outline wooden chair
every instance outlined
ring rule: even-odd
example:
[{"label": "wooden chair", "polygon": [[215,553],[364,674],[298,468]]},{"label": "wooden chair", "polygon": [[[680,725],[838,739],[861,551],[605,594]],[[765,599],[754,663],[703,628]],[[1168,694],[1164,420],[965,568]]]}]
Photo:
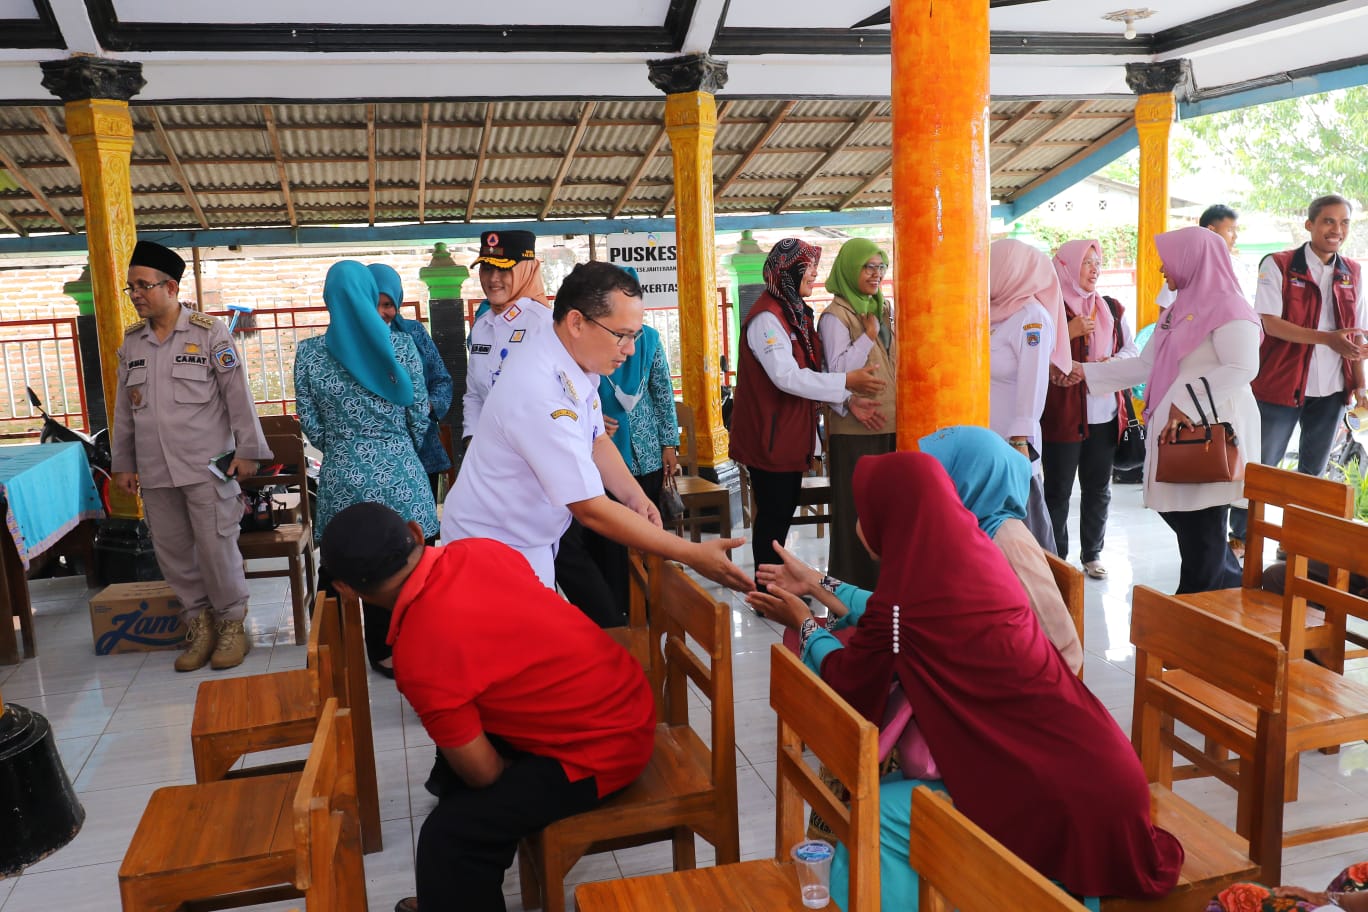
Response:
[{"label": "wooden chair", "polygon": [[659,719],[661,700],[658,663],[652,661],[651,635],[649,625],[650,607],[659,601],[660,572],[664,560],[658,556],[630,549],[628,555],[629,597],[629,617],[627,626],[604,629],[606,633],[640,661],[648,676],[656,699]]},{"label": "wooden chair", "polygon": [[[1085,586],[1083,572],[1076,567],[1052,553],[1045,551],[1046,560],[1075,627],[1080,646],[1084,643]],[[1083,669],[1080,665],[1078,678],[1083,679]]]},{"label": "wooden chair", "polygon": [[[956,810],[948,798],[922,785],[913,791],[909,858],[912,868],[919,873],[919,909],[923,912],[997,912],[1013,908],[1040,912],[1083,912],[1085,907],[1040,874]],[[972,876],[967,872],[985,872],[984,876]]]},{"label": "wooden chair", "polygon": [[[798,504],[790,525],[817,525],[817,538],[824,537],[825,526],[830,520],[830,508],[832,497],[830,478],[824,474],[818,474],[815,468],[802,478]],[[749,474],[745,466],[738,466],[741,489],[741,500],[743,511],[743,526],[751,526],[755,510],[754,498],[750,483]]]},{"label": "wooden chair", "polygon": [[[821,815],[850,853],[850,880],[847,912],[872,912],[880,907],[879,853],[878,730],[780,644],[771,646],[770,702],[778,717],[777,814],[775,858],[581,885],[575,893],[579,912],[622,912],[665,909],[698,910],[782,910],[803,908],[797,877],[789,857],[791,847],[803,840],[806,824],[805,801]],[[849,807],[823,782],[804,758],[804,749],[810,749],[850,790]],[[1010,903],[999,908],[1038,908]],[[1000,871],[995,866],[975,871]]]},{"label": "wooden chair", "polygon": [[243,489],[256,489],[281,485],[299,496],[298,521],[282,523],[273,530],[241,533],[238,546],[245,562],[274,558],[286,558],[287,569],[245,571],[247,579],[289,576],[296,644],[305,643],[307,635],[306,608],[314,596],[316,573],[311,508],[307,487],[307,476],[303,434],[297,416],[273,415],[260,418],[262,427],[275,462],[283,465],[286,471],[278,475],[260,475],[238,480]]},{"label": "wooden chair", "polygon": [[[684,528],[688,528],[692,542],[699,542],[703,526],[716,524],[721,537],[730,539],[732,530],[730,490],[724,486],[699,476],[694,414],[692,408],[682,403],[676,403],[677,419],[681,428],[679,454],[682,473],[675,480],[686,509],[685,516],[676,519],[676,531],[681,535]],[[704,515],[705,510],[716,510],[716,516]]]},{"label": "wooden chair", "polygon": [[[1244,493],[1249,503],[1244,570],[1241,588],[1179,595],[1179,599],[1252,630],[1276,637],[1281,629],[1283,616],[1281,595],[1263,590],[1264,572],[1263,555],[1268,541],[1283,543],[1283,529],[1269,518],[1268,507],[1298,506],[1345,519],[1351,519],[1355,510],[1353,493],[1346,484],[1251,462],[1246,468]],[[1308,628],[1307,647],[1331,647],[1328,629],[1315,617]],[[1321,558],[1313,551],[1311,557]]]},{"label": "wooden chair", "polygon": [[[667,840],[672,841],[675,870],[695,867],[694,833],[713,844],[719,865],[739,861],[739,833],[736,786],[730,607],[713,599],[673,563],[661,563],[659,600],[651,605],[653,648],[659,635],[664,641],[656,661],[662,663],[663,718],[656,728],[654,756],[638,780],[594,810],[557,821],[520,844],[519,861],[523,908],[564,911],[564,878],[584,854]],[[689,725],[689,682],[710,706],[711,738],[706,744]],[[686,636],[701,648],[701,655],[687,644]]]},{"label": "wooden chair", "polygon": [[357,822],[351,715],[332,698],[324,706],[303,772],[158,789],[150,798],[118,872],[123,912],[166,912],[191,904],[212,908],[239,907],[303,896],[309,909],[336,912],[365,912],[366,886]]},{"label": "wooden chair", "polygon": [[255,675],[207,679],[198,688],[191,730],[191,742],[197,782],[204,783],[242,776],[253,776],[301,768],[299,763],[231,770],[246,754],[311,743],[323,707],[331,696],[352,713],[354,756],[364,849],[368,853],[383,849],[364,646],[359,602],[347,598],[340,604],[320,593],[316,600],[306,668]]},{"label": "wooden chair", "polygon": [[[1202,910],[1212,895],[1239,880],[1279,883],[1282,843],[1284,750],[1287,737],[1288,652],[1280,644],[1150,588],[1138,585],[1133,591],[1131,637],[1137,653],[1132,739],[1150,783],[1153,823],[1175,835],[1185,847],[1185,858],[1178,886],[1167,897],[1155,901],[1103,900],[1103,910]],[[1248,838],[1228,829],[1171,792],[1173,752],[1177,751],[1211,767],[1214,774],[1237,790],[1240,826]],[[1232,764],[1216,761],[1174,735],[1175,720],[1234,748],[1239,759]],[[1200,681],[1208,693],[1226,705],[1249,707],[1248,720],[1235,719],[1211,702],[1191,698],[1191,682]]]}]

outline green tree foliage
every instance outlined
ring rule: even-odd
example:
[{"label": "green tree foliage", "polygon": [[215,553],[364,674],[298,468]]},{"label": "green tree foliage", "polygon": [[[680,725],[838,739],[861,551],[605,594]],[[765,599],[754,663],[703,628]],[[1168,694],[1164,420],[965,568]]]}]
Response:
[{"label": "green tree foliage", "polygon": [[1303,217],[1309,201],[1326,193],[1339,193],[1357,201],[1368,200],[1368,118],[1368,87],[1356,87],[1191,119],[1184,124],[1198,142],[1203,142],[1230,172],[1245,176],[1250,187],[1237,204],[1245,208],[1261,210],[1291,218]]},{"label": "green tree foliage", "polygon": [[1068,229],[1048,223],[1033,215],[1024,219],[1025,227],[1040,240],[1042,246],[1052,255],[1065,241],[1081,238],[1097,238],[1101,246],[1104,268],[1129,267],[1136,262],[1138,246],[1136,226],[1132,224],[1115,226],[1088,225],[1081,229]]}]

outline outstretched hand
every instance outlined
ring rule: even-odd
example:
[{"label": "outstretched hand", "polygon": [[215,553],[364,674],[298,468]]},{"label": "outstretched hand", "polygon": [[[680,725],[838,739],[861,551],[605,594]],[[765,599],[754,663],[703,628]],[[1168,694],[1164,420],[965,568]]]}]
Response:
[{"label": "outstretched hand", "polygon": [[747,603],[762,617],[774,620],[789,628],[796,629],[812,614],[808,605],[794,594],[779,586],[770,586],[768,593],[756,591],[746,595]]},{"label": "outstretched hand", "polygon": [[772,545],[776,554],[781,558],[782,564],[760,564],[756,569],[756,578],[759,585],[767,591],[776,586],[801,596],[814,594],[814,590],[819,587],[822,576],[821,572],[808,565],[780,545],[778,541],[773,541]]},{"label": "outstretched hand", "polygon": [[754,590],[754,583],[750,576],[728,558],[727,550],[742,547],[747,541],[743,538],[722,539],[718,538],[694,544],[691,558],[686,561],[691,568],[708,579],[736,591],[748,593]]}]

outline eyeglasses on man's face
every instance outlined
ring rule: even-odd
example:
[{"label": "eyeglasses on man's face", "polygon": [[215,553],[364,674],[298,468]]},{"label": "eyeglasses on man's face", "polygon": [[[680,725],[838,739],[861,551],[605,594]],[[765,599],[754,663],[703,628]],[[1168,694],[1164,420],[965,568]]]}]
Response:
[{"label": "eyeglasses on man's face", "polygon": [[643,333],[643,329],[638,329],[634,332],[621,332],[615,331],[586,314],[585,319],[604,330],[614,337],[619,348],[624,349],[630,344],[640,339]]},{"label": "eyeglasses on man's face", "polygon": [[135,293],[144,295],[153,289],[166,284],[172,280],[168,279],[154,283],[140,282],[132,283],[123,287],[122,291],[127,296],[132,297]]},{"label": "eyeglasses on man's face", "polygon": [[863,265],[862,270],[865,274],[874,275],[884,275],[887,269],[887,265],[881,262],[877,263],[867,263]]}]

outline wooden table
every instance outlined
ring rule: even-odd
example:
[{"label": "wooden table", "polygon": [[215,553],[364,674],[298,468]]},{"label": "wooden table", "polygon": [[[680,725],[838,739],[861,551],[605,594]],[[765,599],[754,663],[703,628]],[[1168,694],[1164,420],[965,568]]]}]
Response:
[{"label": "wooden table", "polygon": [[27,574],[35,560],[45,553],[60,550],[86,553],[87,580],[94,564],[90,559],[95,521],[104,515],[82,444],[73,442],[0,447],[0,499],[3,503],[5,525],[0,534],[0,664],[15,664],[23,659],[15,634],[14,618],[20,619],[24,652],[30,657],[37,655]]}]

